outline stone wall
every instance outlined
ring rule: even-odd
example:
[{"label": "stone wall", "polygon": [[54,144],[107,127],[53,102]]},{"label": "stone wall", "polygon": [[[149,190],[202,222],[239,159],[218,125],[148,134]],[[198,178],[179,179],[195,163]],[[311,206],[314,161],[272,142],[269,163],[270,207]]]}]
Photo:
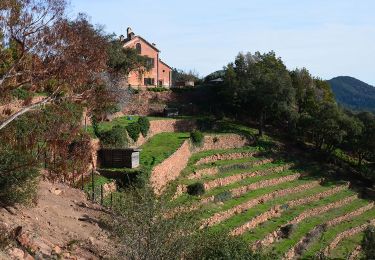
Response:
[{"label": "stone wall", "polygon": [[150,123],[150,127],[149,132],[146,137],[143,137],[141,133],[136,143],[131,143],[131,147],[139,147],[141,146],[154,136],[161,133],[176,132],[190,132],[196,129],[196,124],[195,120],[173,119],[165,119],[161,120],[151,120]]},{"label": "stone wall", "polygon": [[364,231],[367,227],[369,224],[374,225],[375,223],[375,219],[374,219],[369,222],[371,223],[366,223],[356,227],[352,228],[341,233],[337,235],[333,241],[326,247],[324,251],[324,255],[329,255],[330,251],[336,247],[340,242],[342,239],[353,236],[354,235]]},{"label": "stone wall", "polygon": [[203,222],[203,226],[211,226],[219,223],[237,214],[240,214],[257,205],[264,202],[269,201],[277,197],[285,196],[291,194],[303,191],[308,189],[313,188],[319,185],[319,181],[314,181],[307,184],[301,185],[296,187],[280,190],[275,191],[245,202],[223,212],[219,212],[215,214],[211,217]]},{"label": "stone wall", "polygon": [[[186,140],[178,150],[168,158],[153,169],[151,175],[151,183],[154,190],[156,194],[161,194],[164,190],[167,184],[172,181],[176,179],[180,174],[182,170],[186,167],[189,159],[194,152],[207,151],[205,150],[227,149],[240,148],[244,146],[250,144],[248,140],[242,136],[235,134],[228,134],[224,135],[205,136],[204,141],[201,147],[196,147],[191,144],[190,140]],[[168,129],[164,125],[162,129]]]}]

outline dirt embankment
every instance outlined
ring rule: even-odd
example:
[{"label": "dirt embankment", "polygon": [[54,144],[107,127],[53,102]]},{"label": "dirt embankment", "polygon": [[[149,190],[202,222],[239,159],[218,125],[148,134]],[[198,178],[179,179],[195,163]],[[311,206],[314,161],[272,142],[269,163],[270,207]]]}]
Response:
[{"label": "dirt embankment", "polygon": [[0,207],[0,227],[13,234],[15,240],[12,246],[8,247],[4,255],[5,259],[39,259],[96,259],[109,258],[115,255],[116,251],[116,245],[109,239],[109,235],[99,224],[99,220],[102,214],[106,214],[100,206],[91,203],[87,201],[85,193],[81,191],[62,184],[52,184],[43,180],[39,186],[38,199],[37,204],[32,207],[21,207],[6,209]]}]

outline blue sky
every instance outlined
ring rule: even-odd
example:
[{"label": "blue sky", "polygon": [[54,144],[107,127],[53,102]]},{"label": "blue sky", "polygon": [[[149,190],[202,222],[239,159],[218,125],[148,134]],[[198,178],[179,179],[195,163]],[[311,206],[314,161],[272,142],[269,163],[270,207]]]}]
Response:
[{"label": "blue sky", "polygon": [[168,65],[186,70],[194,69],[202,76],[219,69],[234,59],[238,52],[266,52],[273,50],[281,57],[289,69],[305,66],[313,75],[326,79],[341,75],[353,76],[375,86],[375,0],[188,0],[71,0],[69,11],[70,17],[82,12],[88,14],[94,24],[104,25],[107,32],[114,32],[119,35],[125,33],[128,26],[132,27],[134,32],[155,43],[162,52],[161,57]]}]

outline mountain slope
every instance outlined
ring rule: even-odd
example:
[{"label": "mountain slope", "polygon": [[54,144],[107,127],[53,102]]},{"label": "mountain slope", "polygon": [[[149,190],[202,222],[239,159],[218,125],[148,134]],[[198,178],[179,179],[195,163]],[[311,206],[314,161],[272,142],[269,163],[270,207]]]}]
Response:
[{"label": "mountain slope", "polygon": [[375,87],[365,83],[355,78],[346,76],[339,76],[341,77],[336,77],[328,81],[336,98],[337,102],[345,107],[353,110],[366,111],[371,111],[375,112]]}]

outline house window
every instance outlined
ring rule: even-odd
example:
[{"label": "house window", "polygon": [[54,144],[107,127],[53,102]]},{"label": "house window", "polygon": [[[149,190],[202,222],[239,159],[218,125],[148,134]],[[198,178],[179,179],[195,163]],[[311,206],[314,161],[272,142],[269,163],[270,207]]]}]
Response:
[{"label": "house window", "polygon": [[139,43],[137,43],[136,46],[136,50],[137,54],[141,54],[142,50],[141,44]]},{"label": "house window", "polygon": [[153,68],[155,67],[155,63],[154,60],[156,59],[152,58],[148,58],[146,62],[146,63],[148,67]]},{"label": "house window", "polygon": [[154,78],[144,78],[144,85],[147,86],[151,85],[155,85],[155,81]]}]

